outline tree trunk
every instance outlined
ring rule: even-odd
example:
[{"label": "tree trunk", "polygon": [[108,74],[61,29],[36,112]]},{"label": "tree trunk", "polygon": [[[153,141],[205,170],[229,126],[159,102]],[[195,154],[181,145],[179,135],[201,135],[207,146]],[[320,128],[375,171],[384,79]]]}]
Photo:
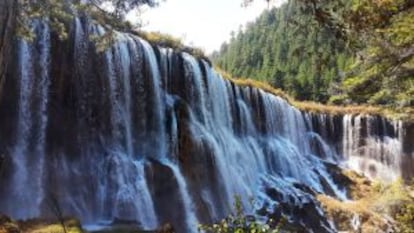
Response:
[{"label": "tree trunk", "polygon": [[13,38],[15,34],[16,23],[17,7],[17,0],[0,0],[0,100],[3,92],[3,87],[5,82],[7,70],[8,69],[9,59],[12,53],[13,42]]}]

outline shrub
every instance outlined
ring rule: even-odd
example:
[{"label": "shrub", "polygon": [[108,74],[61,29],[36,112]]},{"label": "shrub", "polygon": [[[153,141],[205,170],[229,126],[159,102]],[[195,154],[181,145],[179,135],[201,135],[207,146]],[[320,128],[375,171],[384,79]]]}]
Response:
[{"label": "shrub", "polygon": [[271,227],[273,220],[270,219],[268,224],[259,222],[252,216],[248,216],[244,214],[244,209],[241,200],[240,196],[235,195],[234,209],[232,214],[222,220],[218,223],[210,225],[199,225],[199,232],[216,233],[275,233],[279,232],[280,228],[283,223],[283,218],[275,227]]},{"label": "shrub", "polygon": [[398,223],[399,228],[401,233],[414,233],[414,202],[410,202],[412,203],[408,203],[401,207],[400,212],[401,213],[397,214],[396,219]]},{"label": "shrub", "polygon": [[343,105],[348,103],[349,101],[349,99],[347,95],[333,95],[335,96],[331,96],[328,101],[328,104],[339,105]]}]

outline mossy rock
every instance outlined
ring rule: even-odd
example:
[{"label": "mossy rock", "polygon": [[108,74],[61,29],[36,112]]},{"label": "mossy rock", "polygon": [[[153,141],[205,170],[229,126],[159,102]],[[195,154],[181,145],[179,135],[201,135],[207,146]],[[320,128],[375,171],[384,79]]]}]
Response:
[{"label": "mossy rock", "polygon": [[15,222],[10,218],[6,216],[2,215],[0,217],[0,233],[21,233],[21,231],[19,227],[16,222]]}]

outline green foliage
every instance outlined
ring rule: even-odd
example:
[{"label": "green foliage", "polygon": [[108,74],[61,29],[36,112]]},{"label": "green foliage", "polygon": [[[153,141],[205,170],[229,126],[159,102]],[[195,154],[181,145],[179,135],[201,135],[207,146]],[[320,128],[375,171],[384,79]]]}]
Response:
[{"label": "green foliage", "polygon": [[281,227],[283,223],[282,221],[275,227],[271,227],[272,223],[273,224],[270,220],[269,224],[264,224],[257,221],[253,216],[249,217],[244,214],[244,209],[241,200],[240,196],[235,195],[235,200],[233,214],[231,214],[227,217],[218,223],[211,225],[199,225],[199,231],[209,233],[270,233],[275,233],[279,232]]},{"label": "green foliage", "polygon": [[402,233],[414,233],[414,202],[407,204],[402,207],[401,208],[400,213],[398,214],[396,219],[399,225],[400,231]]},{"label": "green foliage", "polygon": [[171,48],[177,51],[184,52],[186,52],[198,58],[203,59],[209,62],[209,58],[205,55],[204,51],[200,48],[194,47],[190,47],[184,44],[184,43],[181,39],[168,34],[157,32],[134,31],[133,33],[137,34],[137,35],[153,44],[155,44],[159,46]]},{"label": "green foliage", "polygon": [[[393,108],[414,106],[414,2],[410,0],[359,0],[347,1],[317,0],[290,0],[278,9],[273,9],[264,13],[253,23],[248,24],[245,29],[234,35],[228,44],[223,44],[219,52],[212,57],[218,66],[237,77],[247,77],[268,82],[300,100],[309,100],[342,104],[343,103],[373,104],[386,105]],[[249,3],[253,0],[248,0],[243,2]]]},{"label": "green foliage", "polygon": [[[66,1],[58,0],[41,0],[37,1],[29,0],[17,0],[18,2],[17,35],[29,41],[33,40],[34,36],[31,27],[31,23],[35,20],[42,20],[48,23],[51,29],[63,40],[67,38],[69,25],[76,11],[79,15],[85,14],[90,16],[100,24],[105,26],[109,30],[114,30],[127,31],[132,30],[132,26],[124,20],[124,16],[130,11],[143,5],[154,6],[158,4],[158,0],[91,0],[86,3],[83,3],[79,0]],[[113,10],[111,11],[101,8],[102,4],[106,4],[112,6]],[[112,35],[114,33],[109,31],[106,36]],[[106,37],[103,41],[108,42]]]},{"label": "green foliage", "polygon": [[113,7],[113,11],[109,12],[112,16],[118,19],[124,19],[125,15],[132,10],[136,9],[142,6],[142,5],[146,5],[152,7],[158,5],[158,1],[156,0],[89,0],[89,4],[93,5],[96,7],[98,7],[104,4],[109,5]]},{"label": "green foliage", "polygon": [[379,192],[373,195],[377,196],[374,203],[372,201],[371,208],[377,212],[389,214],[391,216],[395,216],[400,208],[408,203],[413,202],[412,198],[408,195],[407,188],[402,179],[403,178],[399,178],[390,184],[382,184],[381,188],[377,190]]},{"label": "green foliage", "polygon": [[277,8],[266,11],[253,23],[248,24],[245,29],[238,32],[228,43],[223,44],[219,52],[212,57],[215,64],[228,72],[235,77],[246,77],[268,82],[300,100],[310,100],[326,102],[335,91],[331,86],[340,81],[343,73],[343,68],[348,65],[350,53],[346,48],[344,41],[335,38],[330,30],[320,26],[313,16],[303,12],[302,5],[294,0]]},{"label": "green foliage", "polygon": [[413,179],[408,187],[408,192],[412,193],[411,194],[411,200],[405,203],[400,208],[395,218],[398,224],[401,233],[414,233],[414,198],[413,194],[414,188],[414,179]]},{"label": "green foliage", "polygon": [[[351,171],[345,171],[344,174],[352,181],[349,187],[351,201],[338,200],[328,196],[318,195],[318,199],[321,203],[328,217],[332,219],[338,231],[361,232],[383,232],[386,228],[388,232],[413,233],[414,215],[414,199],[412,194],[413,188],[408,185],[401,177],[390,183],[386,183],[378,180],[372,182],[366,178]],[[355,229],[352,220],[356,216],[360,219],[359,229]]]},{"label": "green foliage", "polygon": [[[79,1],[43,0],[41,1],[19,0],[19,7],[18,28],[17,33],[20,37],[30,41],[34,40],[34,33],[31,28],[31,22],[35,20],[43,20],[48,23],[51,28],[62,40],[66,39],[68,35],[67,31],[74,16],[75,15],[87,15],[99,24],[105,28],[105,34],[100,36],[95,35],[91,35],[90,39],[95,43],[97,52],[103,52],[115,42],[116,31],[126,32],[136,34],[152,43],[162,46],[176,49],[183,52],[187,52],[197,57],[209,60],[204,54],[202,49],[185,46],[181,40],[170,35],[156,32],[152,32],[148,33],[140,31],[128,22],[124,20],[124,16],[130,11],[144,5],[152,7],[158,5],[159,0],[91,0],[86,3],[82,3]],[[113,6],[113,11],[108,11],[100,7],[106,3]]]},{"label": "green foliage", "polygon": [[380,91],[375,93],[372,97],[369,98],[368,103],[371,104],[378,104],[376,105],[386,104],[392,101],[393,96],[391,94],[388,90],[380,90]]},{"label": "green foliage", "polygon": [[22,37],[30,41],[34,39],[34,34],[31,30],[30,26],[32,21],[38,19],[43,19],[47,21],[52,29],[58,34],[60,39],[67,39],[67,31],[65,25],[72,17],[65,9],[66,5],[64,1],[52,0],[35,1],[25,0],[19,0],[18,3],[18,23],[17,34]]},{"label": "green foliage", "polygon": [[91,35],[89,39],[93,42],[94,42],[96,49],[97,52],[103,52],[107,49],[112,45],[114,44],[115,40],[115,31],[113,30],[109,30],[105,32],[104,35],[100,36],[96,35]]},{"label": "green foliage", "polygon": [[375,19],[366,20],[371,23],[372,30],[367,33],[365,49],[359,52],[360,58],[352,70],[353,75],[346,78],[343,83],[343,91],[347,93],[353,102],[378,104],[396,106],[414,106],[412,94],[414,86],[414,7],[406,5],[406,1],[380,1],[379,6],[375,5],[369,9],[375,9],[382,14],[375,13],[373,17],[376,15]]},{"label": "green foliage", "polygon": [[328,102],[329,104],[338,105],[343,105],[347,103],[347,99],[350,98],[346,95],[335,95],[330,97]]}]

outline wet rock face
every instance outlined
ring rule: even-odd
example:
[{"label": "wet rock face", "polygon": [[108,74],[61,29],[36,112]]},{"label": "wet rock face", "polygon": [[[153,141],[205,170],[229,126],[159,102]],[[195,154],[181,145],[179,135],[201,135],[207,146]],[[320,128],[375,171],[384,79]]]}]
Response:
[{"label": "wet rock face", "polygon": [[342,168],[333,163],[325,162],[324,164],[326,168],[330,175],[331,175],[332,179],[339,189],[344,190],[348,188],[352,183],[352,179],[351,181],[345,174],[344,176],[343,170]]},{"label": "wet rock face", "polygon": [[185,218],[186,220],[185,212],[183,204],[178,187],[177,181],[171,169],[171,168],[153,160],[147,163],[145,167],[146,180],[150,184],[149,189],[153,198],[155,211],[156,211],[159,223],[161,224],[174,223],[177,230],[182,230],[180,232],[185,232]]},{"label": "wet rock face", "polygon": [[16,20],[17,10],[17,1],[9,0],[0,1],[0,76],[0,113],[2,117],[2,121],[0,123],[0,130],[6,133],[7,137],[2,138],[0,145],[0,154],[6,154],[7,152],[6,145],[8,145],[13,141],[14,135],[14,131],[11,122],[15,122],[17,109],[13,101],[16,97],[18,92],[17,90],[16,81],[13,77],[13,69],[16,64],[16,59],[15,47],[16,45],[14,36]]},{"label": "wet rock face", "polygon": [[267,188],[266,193],[272,200],[278,202],[273,207],[269,208],[264,207],[258,212],[260,215],[264,215],[268,218],[276,222],[283,221],[281,216],[290,216],[290,220],[284,223],[286,226],[281,226],[287,229],[291,228],[296,232],[307,232],[307,230],[311,229],[315,232],[328,233],[334,232],[333,228],[327,220],[319,203],[314,197],[315,193],[307,187],[297,184],[295,189],[300,190],[301,196],[287,195],[283,190],[279,190],[276,188]]},{"label": "wet rock face", "polygon": [[12,0],[5,0],[0,3],[0,22],[2,22],[0,25],[0,80],[2,81],[0,86],[0,90],[4,89],[3,88],[3,84],[4,80],[8,67],[9,57],[12,51],[14,30],[15,30],[16,17],[14,17],[17,12],[17,2]]},{"label": "wet rock face", "polygon": [[[104,53],[97,53],[95,46],[89,39],[91,35],[103,35],[104,29],[85,18],[74,18],[68,41],[58,41],[45,23],[39,22],[33,26],[38,37],[34,43],[16,41],[9,63],[3,91],[0,91],[0,155],[4,169],[0,170],[0,190],[0,210],[16,218],[27,218],[51,215],[46,203],[51,195],[55,195],[65,213],[79,217],[86,223],[105,221],[135,222],[147,229],[154,229],[161,224],[170,223],[179,232],[196,231],[190,227],[198,222],[214,222],[229,214],[235,195],[241,195],[244,206],[249,206],[249,197],[256,197],[272,208],[277,201],[283,214],[290,215],[302,226],[322,230],[328,227],[313,196],[316,192],[335,196],[340,195],[336,183],[341,187],[347,183],[334,168],[336,163],[352,158],[363,159],[375,165],[372,170],[381,171],[378,166],[385,164],[388,169],[396,164],[394,149],[400,145],[394,125],[384,119],[365,116],[343,116],[311,115],[295,109],[284,100],[253,87],[241,87],[220,77],[207,62],[187,54],[153,46],[131,34],[117,33],[117,41]],[[405,141],[404,148],[411,149],[410,144]]]},{"label": "wet rock face", "polygon": [[402,159],[402,164],[403,176],[405,179],[410,180],[414,175],[414,168],[413,170],[414,164],[414,122],[404,123],[404,129],[403,138],[402,149],[404,153]]},{"label": "wet rock face", "polygon": [[3,215],[0,215],[0,232],[3,233],[21,233],[21,231],[19,227],[12,219],[7,216]]},{"label": "wet rock face", "polygon": [[157,230],[156,233],[174,233],[177,231],[175,231],[173,226],[171,224],[167,223],[166,223]]},{"label": "wet rock face", "polygon": [[[201,221],[207,223],[212,223],[213,221],[217,221],[218,216],[224,216],[226,212],[226,203],[222,203],[222,198],[220,197],[220,193],[224,188],[219,181],[215,158],[215,148],[210,144],[208,140],[203,140],[203,138],[197,138],[197,133],[195,129],[192,129],[190,116],[188,112],[188,107],[182,102],[177,105],[177,112],[178,120],[177,124],[178,132],[178,160],[191,190],[193,190],[192,195],[196,208],[196,213]],[[206,195],[210,196],[214,203],[221,203],[219,206],[214,206],[206,199]]]}]

